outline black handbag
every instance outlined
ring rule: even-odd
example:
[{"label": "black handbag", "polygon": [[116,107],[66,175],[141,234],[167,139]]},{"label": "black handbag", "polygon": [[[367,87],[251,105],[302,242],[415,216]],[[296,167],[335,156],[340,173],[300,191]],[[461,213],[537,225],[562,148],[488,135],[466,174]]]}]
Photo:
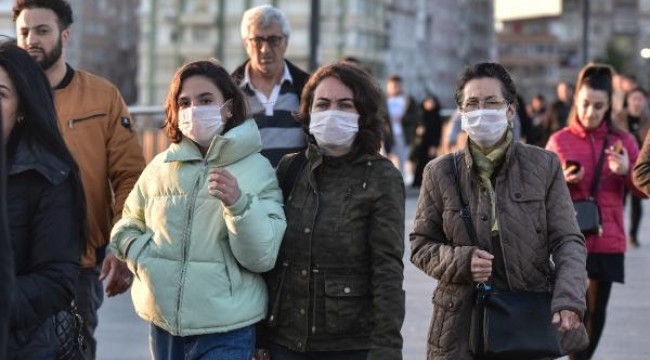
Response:
[{"label": "black handbag", "polygon": [[52,320],[54,324],[54,331],[59,344],[56,356],[56,360],[70,360],[79,359],[81,355],[86,349],[86,342],[83,333],[83,319],[77,309],[75,302],[73,301],[68,309],[61,311],[53,316]]},{"label": "black handbag", "polygon": [[[482,283],[477,285],[475,301],[472,312],[470,328],[470,352],[480,359],[532,359],[550,357],[556,357],[584,349],[588,344],[586,330],[583,325],[577,330],[571,330],[561,334],[558,329],[552,322],[551,304],[552,292],[494,292],[489,284]],[[452,159],[457,192],[461,202],[461,216],[467,228],[472,245],[479,247],[476,232],[472,224],[469,203],[464,200],[460,186],[456,155]]]},{"label": "black handbag", "polygon": [[573,203],[579,227],[581,231],[584,235],[599,234],[602,232],[602,224],[600,210],[595,196],[599,186],[599,182],[604,162],[604,152],[607,146],[609,137],[609,132],[605,137],[596,168],[594,177],[592,181],[589,198],[576,200]]}]

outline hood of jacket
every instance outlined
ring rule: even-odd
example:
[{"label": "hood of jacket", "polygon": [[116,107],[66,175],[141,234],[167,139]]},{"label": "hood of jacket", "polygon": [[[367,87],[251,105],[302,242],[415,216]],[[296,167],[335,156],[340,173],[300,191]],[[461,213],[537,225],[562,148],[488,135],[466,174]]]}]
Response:
[{"label": "hood of jacket", "polygon": [[13,175],[30,170],[36,171],[46,178],[52,184],[57,185],[63,182],[67,177],[71,169],[60,159],[54,155],[41,144],[31,139],[21,136],[17,143],[15,150],[9,161],[9,175]]}]

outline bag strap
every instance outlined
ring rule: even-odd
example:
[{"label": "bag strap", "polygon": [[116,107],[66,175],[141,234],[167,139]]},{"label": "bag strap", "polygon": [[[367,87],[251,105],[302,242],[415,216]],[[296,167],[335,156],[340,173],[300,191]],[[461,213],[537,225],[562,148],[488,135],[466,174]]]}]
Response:
[{"label": "bag strap", "polygon": [[604,163],[604,157],[605,159],[604,152],[607,147],[610,133],[609,129],[605,137],[603,143],[596,168],[596,172],[591,184],[590,197],[594,199],[596,198],[596,194],[598,189],[601,174]]},{"label": "bag strap", "polygon": [[478,243],[476,231],[472,223],[471,212],[469,206],[469,202],[465,201],[461,190],[457,160],[458,152],[454,152],[452,159],[451,157],[454,173],[454,178],[456,186],[457,193],[459,197],[461,203],[461,207],[460,214],[462,219],[463,219],[467,229],[471,244],[474,246],[478,246]]},{"label": "bag strap", "polygon": [[282,177],[281,186],[282,191],[285,202],[287,201],[292,191],[298,177],[307,162],[306,153],[306,149],[296,154],[291,161],[285,173]]}]

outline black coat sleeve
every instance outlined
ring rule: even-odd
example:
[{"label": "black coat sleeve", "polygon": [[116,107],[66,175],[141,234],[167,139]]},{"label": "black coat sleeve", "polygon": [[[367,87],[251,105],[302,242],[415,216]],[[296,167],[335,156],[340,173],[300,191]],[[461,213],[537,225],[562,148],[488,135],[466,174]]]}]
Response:
[{"label": "black coat sleeve", "polygon": [[36,203],[30,216],[28,237],[21,239],[13,239],[14,243],[18,241],[28,241],[25,259],[16,259],[26,262],[16,274],[16,287],[13,294],[10,329],[29,329],[37,326],[49,317],[66,308],[74,298],[76,283],[80,264],[81,250],[79,220],[74,215],[79,212],[76,206],[72,182],[69,178],[58,185],[47,183],[36,199]]}]

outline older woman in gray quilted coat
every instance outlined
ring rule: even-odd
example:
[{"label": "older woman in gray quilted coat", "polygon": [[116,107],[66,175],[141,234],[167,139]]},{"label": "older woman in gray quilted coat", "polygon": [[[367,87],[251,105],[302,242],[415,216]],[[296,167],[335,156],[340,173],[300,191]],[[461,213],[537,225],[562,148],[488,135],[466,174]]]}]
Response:
[{"label": "older woman in gray quilted coat", "polygon": [[[438,158],[426,167],[415,219],[414,230],[410,235],[413,264],[439,281],[433,297],[434,311],[428,339],[428,359],[473,359],[469,349],[470,321],[476,283],[488,282],[498,291],[553,291],[552,305],[553,321],[560,331],[579,328],[585,308],[586,274],[585,269],[586,253],[584,239],[578,228],[571,200],[558,158],[548,151],[513,141],[510,126],[516,110],[515,87],[508,73],[499,64],[485,63],[468,68],[461,76],[456,96],[464,128],[470,139],[464,151]],[[472,246],[465,223],[460,215],[461,203],[456,189],[452,161],[457,160],[460,187],[469,205],[479,247]]]}]

